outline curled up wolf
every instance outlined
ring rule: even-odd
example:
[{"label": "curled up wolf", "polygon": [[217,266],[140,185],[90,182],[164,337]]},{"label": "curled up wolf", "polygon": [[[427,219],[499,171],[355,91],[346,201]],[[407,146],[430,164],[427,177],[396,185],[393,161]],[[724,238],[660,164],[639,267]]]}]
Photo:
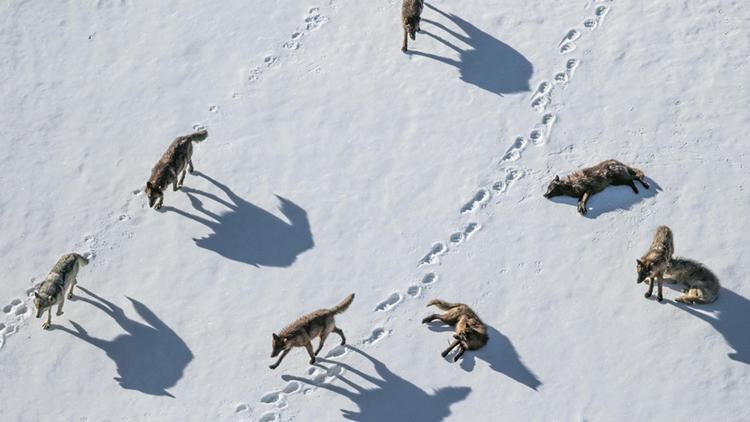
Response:
[{"label": "curled up wolf", "polygon": [[433,305],[446,312],[442,314],[433,314],[426,317],[422,320],[422,323],[429,323],[436,319],[455,328],[454,341],[442,352],[442,356],[446,357],[454,348],[458,347],[459,351],[453,358],[454,363],[461,358],[466,350],[476,350],[484,346],[488,340],[487,330],[485,325],[471,308],[464,304],[458,303],[450,303],[438,299],[434,299],[429,302],[427,306]]}]

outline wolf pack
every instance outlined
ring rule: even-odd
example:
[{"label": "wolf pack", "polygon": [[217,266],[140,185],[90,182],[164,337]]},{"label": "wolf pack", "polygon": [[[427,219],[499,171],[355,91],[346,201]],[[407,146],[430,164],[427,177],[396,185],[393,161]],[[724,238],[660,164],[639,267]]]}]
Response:
[{"label": "wolf pack", "polygon": [[[673,233],[668,226],[659,226],[649,248],[636,262],[637,283],[647,283],[648,288],[644,296],[648,299],[652,297],[655,284],[657,288],[656,301],[663,301],[663,282],[668,282],[683,286],[682,294],[674,300],[686,304],[706,304],[717,300],[721,286],[716,275],[698,261],[673,256],[675,250]],[[611,186],[629,186],[636,195],[638,191],[636,181],[645,189],[651,188],[641,170],[611,159],[562,177],[556,176],[549,184],[543,197],[569,196],[578,198],[577,210],[582,216],[587,214],[587,203],[591,196]],[[347,344],[344,332],[337,326],[334,317],[346,311],[354,300],[355,294],[351,293],[340,303],[330,308],[321,309],[302,316],[277,333],[272,334],[272,358],[280,357],[269,367],[274,370],[294,347],[304,347],[309,355],[310,365],[314,363],[328,336],[334,332],[340,339],[340,345]],[[204,141],[208,136],[208,130],[202,129],[190,134],[176,138],[153,168],[144,190],[150,207],[158,210],[163,206],[165,190],[171,185],[174,192],[183,186],[186,174],[196,171],[192,162],[193,144]],[[465,304],[433,299],[426,306],[434,306],[444,312],[429,315],[422,320],[425,325],[437,320],[454,328],[453,341],[441,354],[445,358],[454,350],[453,362],[459,360],[467,350],[478,350],[488,343],[487,327],[473,310]],[[62,315],[65,300],[73,297],[79,270],[90,262],[87,258],[77,253],[68,253],[61,257],[34,293],[34,303],[38,319],[47,311],[47,318],[41,327],[50,328],[52,308],[57,305],[56,316]],[[424,4],[423,0],[403,0],[402,9],[403,42],[402,51],[407,51],[408,37],[415,41],[415,34],[420,31],[419,25]],[[313,350],[314,339],[319,339],[317,349]]]}]

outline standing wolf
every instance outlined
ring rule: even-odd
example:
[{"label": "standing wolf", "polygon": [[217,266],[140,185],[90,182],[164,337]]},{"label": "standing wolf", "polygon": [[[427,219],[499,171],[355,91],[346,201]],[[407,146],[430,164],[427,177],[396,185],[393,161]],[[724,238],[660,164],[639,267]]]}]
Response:
[{"label": "standing wolf", "polygon": [[[316,357],[322,348],[328,335],[333,332],[341,337],[341,345],[345,345],[346,341],[343,331],[335,325],[334,316],[347,310],[354,298],[353,292],[340,303],[332,308],[318,310],[301,317],[285,328],[278,335],[273,333],[272,351],[271,358],[276,357],[280,352],[281,354],[277,362],[269,366],[272,370],[276,368],[293,347],[305,347],[310,357],[310,364],[315,363]],[[313,354],[312,338],[321,337],[317,350]]]},{"label": "standing wolf", "polygon": [[73,290],[77,282],[77,276],[79,269],[89,263],[88,259],[76,253],[68,253],[60,258],[40,286],[39,290],[34,292],[34,304],[36,308],[36,318],[40,318],[44,310],[48,311],[47,319],[42,326],[45,330],[49,328],[51,321],[51,307],[57,303],[58,307],[56,313],[57,317],[63,315],[63,307],[65,299],[70,299],[73,295]]},{"label": "standing wolf", "polygon": [[201,142],[207,138],[208,132],[204,129],[189,135],[179,137],[175,139],[154,167],[150,178],[146,185],[146,193],[149,199],[149,206],[156,209],[160,209],[163,203],[163,198],[164,190],[171,183],[175,192],[182,187],[186,174],[186,170],[193,174],[194,168],[191,158],[193,151],[192,142]]},{"label": "standing wolf", "polygon": [[720,283],[718,277],[706,267],[700,263],[692,260],[678,257],[672,260],[671,265],[668,271],[668,282],[673,282],[681,284],[687,287],[682,291],[685,293],[674,300],[678,302],[690,304],[696,303],[701,304],[706,304],[714,302],[719,297]]},{"label": "standing wolf", "polygon": [[408,37],[415,41],[416,31],[420,31],[421,14],[424,6],[424,0],[403,0],[402,9],[403,41],[401,51],[406,52],[407,51]]},{"label": "standing wolf", "polygon": [[662,290],[664,273],[668,271],[671,263],[674,250],[674,244],[672,231],[666,226],[659,226],[647,253],[640,258],[636,260],[637,266],[637,283],[648,281],[649,288],[645,295],[646,299],[652,296],[655,279],[658,285],[657,299],[660,303],[663,299]]},{"label": "standing wolf", "polygon": [[428,307],[433,305],[446,312],[442,314],[433,314],[428,316],[421,321],[425,324],[437,319],[455,328],[454,340],[447,349],[442,352],[442,356],[446,357],[455,347],[459,346],[459,351],[455,356],[453,360],[455,362],[460,359],[466,350],[476,350],[484,346],[488,340],[488,336],[486,332],[486,327],[473,310],[465,304],[455,304],[436,299],[433,299],[428,303]]},{"label": "standing wolf", "polygon": [[608,186],[626,185],[631,187],[635,194],[639,192],[633,180],[638,180],[644,188],[649,189],[649,185],[645,180],[644,173],[640,170],[626,165],[616,160],[606,160],[594,166],[577,171],[561,179],[558,175],[553,179],[543,197],[550,198],[557,196],[570,196],[579,198],[578,211],[584,216],[587,212],[587,202],[590,196],[602,191]]}]

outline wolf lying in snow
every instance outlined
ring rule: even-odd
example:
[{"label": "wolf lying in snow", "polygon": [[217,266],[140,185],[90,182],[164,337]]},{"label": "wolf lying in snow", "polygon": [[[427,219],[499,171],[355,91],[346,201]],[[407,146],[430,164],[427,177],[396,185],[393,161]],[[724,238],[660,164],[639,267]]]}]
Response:
[{"label": "wolf lying in snow", "polygon": [[433,314],[426,317],[421,321],[425,324],[437,319],[455,328],[454,340],[447,349],[442,352],[442,356],[446,357],[454,348],[458,347],[459,351],[455,356],[453,360],[454,362],[461,358],[466,350],[476,350],[484,346],[488,342],[488,337],[485,325],[471,308],[464,304],[457,303],[455,304],[436,299],[432,299],[427,306],[433,305],[446,312],[442,314]]},{"label": "wolf lying in snow", "polygon": [[668,282],[673,282],[681,284],[687,287],[683,291],[684,294],[674,300],[678,302],[690,304],[706,304],[714,302],[719,297],[720,283],[718,277],[701,263],[688,259],[678,257],[672,260],[668,273]]},{"label": "wolf lying in snow", "polygon": [[648,190],[649,188],[642,171],[624,164],[615,160],[606,160],[594,166],[577,171],[561,179],[558,175],[553,179],[543,197],[550,198],[557,196],[570,196],[579,198],[578,211],[584,216],[587,212],[586,204],[590,196],[603,190],[610,185],[629,185],[637,195],[638,190],[634,183],[635,179]]},{"label": "wolf lying in snow", "polygon": [[647,298],[651,297],[655,280],[658,284],[657,299],[660,303],[663,299],[662,289],[664,274],[670,267],[674,250],[673,235],[671,230],[666,226],[659,226],[649,249],[641,258],[636,260],[637,275],[637,283],[641,283],[647,281],[649,286],[645,296]]},{"label": "wolf lying in snow", "polygon": [[402,17],[403,35],[402,52],[407,52],[408,37],[415,41],[416,32],[420,31],[421,14],[424,6],[424,0],[403,0],[402,7]]},{"label": "wolf lying in snow", "polygon": [[88,259],[76,253],[68,253],[60,258],[40,286],[39,290],[34,292],[34,304],[36,308],[36,318],[40,318],[45,309],[48,313],[47,318],[41,327],[48,329],[51,322],[51,309],[53,305],[58,304],[56,313],[57,317],[63,315],[63,307],[65,299],[70,299],[73,295],[73,290],[77,282],[77,276],[79,269],[89,263]]},{"label": "wolf lying in snow", "polygon": [[[341,345],[345,345],[346,341],[343,331],[335,325],[334,316],[347,310],[354,298],[353,292],[340,303],[332,308],[318,310],[301,317],[285,328],[278,335],[273,333],[272,350],[271,358],[281,353],[279,359],[269,367],[275,369],[293,347],[305,347],[310,357],[310,364],[315,363],[316,357],[322,348],[328,335],[333,332],[341,337]],[[312,340],[317,337],[321,337],[317,350],[313,353]]]},{"label": "wolf lying in snow", "polygon": [[182,186],[186,175],[186,170],[193,174],[194,168],[191,158],[193,151],[192,142],[201,142],[207,138],[208,132],[204,129],[189,135],[179,137],[175,139],[154,167],[150,178],[146,185],[146,193],[149,199],[149,206],[156,209],[160,209],[163,203],[163,197],[164,191],[169,184],[173,184],[173,190],[176,191]]}]

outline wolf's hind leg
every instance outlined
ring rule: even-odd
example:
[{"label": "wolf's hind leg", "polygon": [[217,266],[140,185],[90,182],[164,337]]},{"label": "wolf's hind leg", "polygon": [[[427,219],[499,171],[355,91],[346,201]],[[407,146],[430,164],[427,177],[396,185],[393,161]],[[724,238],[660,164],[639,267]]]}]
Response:
[{"label": "wolf's hind leg", "polygon": [[341,338],[341,345],[345,345],[346,344],[346,340],[345,336],[343,332],[340,328],[336,327],[335,327],[332,332],[333,332],[340,336]]},{"label": "wolf's hind leg", "polygon": [[71,299],[73,297],[73,293],[74,289],[77,284],[77,278],[74,278],[68,291],[66,297],[67,295],[67,299]]},{"label": "wolf's hind leg", "polygon": [[323,346],[328,335],[328,333],[326,333],[325,331],[320,334],[320,340],[319,345],[317,349],[314,353],[314,356],[317,356],[321,350]]},{"label": "wolf's hind leg", "polygon": [[402,52],[406,52],[407,51],[408,43],[408,36],[406,27],[404,27],[403,37],[403,41],[401,50]]},{"label": "wolf's hind leg", "polygon": [[62,316],[64,312],[63,311],[63,307],[65,300],[65,296],[64,291],[62,295],[60,295],[60,301],[57,308],[56,315],[58,316]]},{"label": "wolf's hind leg", "polygon": [[463,346],[459,346],[459,351],[455,356],[453,360],[455,362],[459,360],[462,357],[466,350]]},{"label": "wolf's hind leg", "polygon": [[586,215],[587,211],[587,202],[590,196],[590,192],[585,192],[580,198],[578,204],[578,210],[581,215]]},{"label": "wolf's hind leg", "polygon": [[458,340],[454,340],[449,346],[448,348],[444,350],[441,354],[442,357],[446,357],[450,352],[452,350],[460,344],[460,341]]},{"label": "wolf's hind leg", "polygon": [[179,183],[179,187],[182,187],[184,184],[184,180],[186,176],[187,172],[187,170],[183,170]]},{"label": "wolf's hind leg", "polygon": [[627,183],[631,188],[635,194],[638,194],[639,192],[633,180],[631,180]]},{"label": "wolf's hind leg", "polygon": [[657,300],[658,302],[662,302],[663,300],[663,294],[662,290],[663,284],[663,280],[662,276],[657,276],[658,289],[657,292]]},{"label": "wolf's hind leg", "polygon": [[188,164],[188,172],[192,174],[195,171],[194,166],[192,160],[193,159],[189,159]]},{"label": "wolf's hind leg", "polygon": [[316,360],[315,354],[313,352],[313,348],[312,343],[313,342],[309,341],[305,344],[305,347],[310,357],[310,364],[314,364]]}]

